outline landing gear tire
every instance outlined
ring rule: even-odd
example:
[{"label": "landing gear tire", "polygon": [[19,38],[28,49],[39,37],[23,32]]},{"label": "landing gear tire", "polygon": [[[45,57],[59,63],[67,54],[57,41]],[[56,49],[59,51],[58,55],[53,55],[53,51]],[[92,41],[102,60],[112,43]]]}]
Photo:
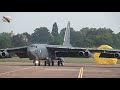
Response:
[{"label": "landing gear tire", "polygon": [[60,66],[60,61],[58,61],[58,66]]},{"label": "landing gear tire", "polygon": [[61,66],[63,66],[63,62],[61,60],[60,62]]},{"label": "landing gear tire", "polygon": [[46,60],[44,63],[44,66],[46,66],[47,62]]},{"label": "landing gear tire", "polygon": [[33,65],[35,62],[35,60],[33,60]]},{"label": "landing gear tire", "polygon": [[50,66],[51,60],[51,58],[48,58],[47,62],[48,66]]},{"label": "landing gear tire", "polygon": [[64,58],[60,57],[59,59],[58,57],[58,66],[61,66],[59,65],[63,66],[64,64]]},{"label": "landing gear tire", "polygon": [[54,61],[52,61],[52,66],[54,66]]},{"label": "landing gear tire", "polygon": [[40,66],[40,62],[39,60],[38,66]]}]

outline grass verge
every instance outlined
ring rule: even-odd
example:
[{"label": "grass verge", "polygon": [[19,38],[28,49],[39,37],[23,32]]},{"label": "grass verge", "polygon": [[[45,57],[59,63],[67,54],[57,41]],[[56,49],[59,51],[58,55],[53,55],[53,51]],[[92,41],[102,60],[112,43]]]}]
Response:
[{"label": "grass verge", "polygon": [[[95,60],[92,58],[65,58],[65,63],[95,63]],[[24,58],[12,57],[14,58],[10,58],[0,59],[0,62],[31,62],[33,61],[28,59],[30,58]],[[119,59],[117,63],[120,64],[120,60]]]}]

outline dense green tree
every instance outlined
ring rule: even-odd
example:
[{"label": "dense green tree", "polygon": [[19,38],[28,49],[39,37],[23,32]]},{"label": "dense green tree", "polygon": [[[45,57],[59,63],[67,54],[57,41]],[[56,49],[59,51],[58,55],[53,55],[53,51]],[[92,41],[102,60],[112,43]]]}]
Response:
[{"label": "dense green tree", "polygon": [[94,45],[99,46],[103,44],[106,44],[112,46],[113,44],[113,31],[110,29],[102,28],[98,28],[100,29],[97,29],[95,40],[96,44]]},{"label": "dense green tree", "polygon": [[63,42],[65,33],[66,28],[64,28],[60,31],[60,35],[62,39],[62,43]]},{"label": "dense green tree", "polygon": [[48,43],[48,42],[50,38],[50,34],[49,30],[45,27],[39,27],[41,28],[37,28],[33,31],[35,32],[31,34],[31,42],[34,43],[44,43],[44,44]]},{"label": "dense green tree", "polygon": [[31,35],[29,33],[25,32],[21,34],[26,35],[26,38],[27,36],[29,43],[31,39]]},{"label": "dense green tree", "polygon": [[3,48],[7,48],[12,47],[11,41],[11,37],[9,33],[8,33],[2,32],[4,33],[0,33],[0,49]]},{"label": "dense green tree", "polygon": [[113,48],[120,49],[120,32],[116,34],[113,34],[113,46],[112,44]]},{"label": "dense green tree", "polygon": [[58,32],[58,27],[56,21],[53,25],[51,34],[51,38],[49,44],[58,45],[62,44],[62,38]]},{"label": "dense green tree", "polygon": [[24,34],[16,34],[18,35],[14,35],[12,38],[12,46],[17,47],[24,46],[28,45],[27,42],[24,41],[22,35]]},{"label": "dense green tree", "polygon": [[55,37],[59,36],[58,35],[58,27],[56,21],[53,25],[52,30],[52,35]]},{"label": "dense green tree", "polygon": [[[6,32],[0,33],[0,48],[3,48],[16,47],[28,45],[36,43],[47,44],[58,45],[63,44],[65,32],[66,28],[62,28],[64,29],[60,30],[60,33],[58,33],[58,27],[56,21],[53,25],[51,33],[50,34],[49,30],[45,27],[36,28],[32,34],[30,35],[29,33],[25,32],[21,34],[16,34],[18,35],[11,36],[10,33],[4,33]],[[101,45],[106,44],[112,46],[113,48],[120,49],[120,32],[116,34],[114,33],[113,32],[110,28],[101,28],[95,29],[97,28],[90,28],[87,27],[83,28],[79,31],[77,31],[72,28],[70,28],[70,42],[72,46],[83,47],[97,47]],[[28,40],[29,41],[24,40],[24,37],[25,35]]]}]

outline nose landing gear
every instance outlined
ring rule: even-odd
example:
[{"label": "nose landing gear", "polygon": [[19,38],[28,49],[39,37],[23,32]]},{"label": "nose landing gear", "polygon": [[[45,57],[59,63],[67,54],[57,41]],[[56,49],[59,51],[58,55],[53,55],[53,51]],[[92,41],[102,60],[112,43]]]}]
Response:
[{"label": "nose landing gear", "polygon": [[33,60],[34,66],[40,66],[40,60]]}]

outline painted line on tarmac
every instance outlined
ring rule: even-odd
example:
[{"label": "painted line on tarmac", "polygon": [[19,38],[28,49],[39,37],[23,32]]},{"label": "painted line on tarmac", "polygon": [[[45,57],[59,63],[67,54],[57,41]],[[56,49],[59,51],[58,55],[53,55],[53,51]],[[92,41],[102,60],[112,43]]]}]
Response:
[{"label": "painted line on tarmac", "polygon": [[3,75],[8,74],[14,72],[23,70],[32,68],[34,67],[26,67],[28,68],[23,68],[15,70],[2,73],[0,73],[0,75]]},{"label": "painted line on tarmac", "polygon": [[67,71],[79,71],[76,69],[46,69],[44,70],[48,70],[52,71],[50,70],[59,71],[64,71],[62,70]]},{"label": "painted line on tarmac", "polygon": [[78,78],[82,78],[83,76],[83,67],[81,67],[78,75]]}]

